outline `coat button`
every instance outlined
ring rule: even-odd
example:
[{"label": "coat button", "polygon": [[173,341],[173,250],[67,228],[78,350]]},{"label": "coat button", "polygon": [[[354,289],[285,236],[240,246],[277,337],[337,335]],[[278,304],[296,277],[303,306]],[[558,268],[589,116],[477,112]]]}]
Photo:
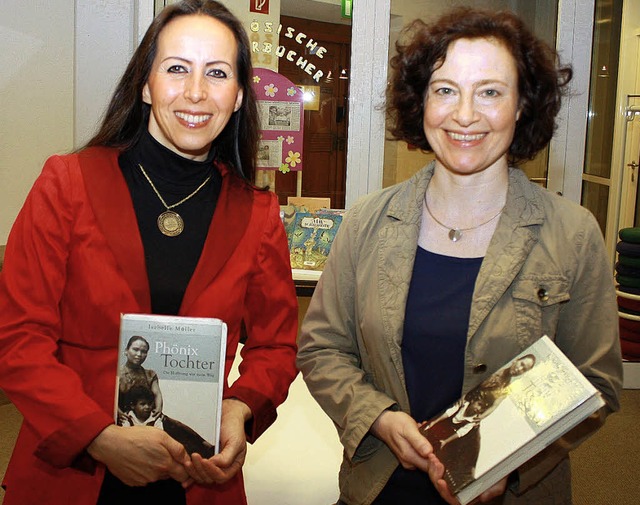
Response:
[{"label": "coat button", "polygon": [[474,366],[473,371],[474,374],[481,374],[487,371],[487,365],[485,364],[478,364]]},{"label": "coat button", "polygon": [[548,291],[544,288],[540,288],[537,293],[539,300],[545,302],[549,300],[549,295]]}]

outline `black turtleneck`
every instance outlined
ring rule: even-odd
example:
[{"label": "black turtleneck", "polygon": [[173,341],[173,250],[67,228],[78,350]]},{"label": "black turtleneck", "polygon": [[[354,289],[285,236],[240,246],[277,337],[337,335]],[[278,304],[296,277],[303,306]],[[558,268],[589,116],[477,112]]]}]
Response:
[{"label": "black turtleneck", "polygon": [[[213,162],[215,155],[214,148],[206,161],[195,161],[187,159],[168,149],[154,139],[149,133],[145,132],[140,141],[131,149],[120,155],[119,164],[130,191],[144,248],[151,298],[152,313],[161,314],[178,314],[185,291],[199,260],[216,205],[221,185],[221,177]],[[169,237],[161,233],[157,225],[157,218],[166,209],[141,171],[139,165],[143,166],[145,171],[167,204],[172,205],[189,195],[211,174],[211,179],[192,197],[172,210],[180,215],[184,222],[184,229],[180,235]]]}]

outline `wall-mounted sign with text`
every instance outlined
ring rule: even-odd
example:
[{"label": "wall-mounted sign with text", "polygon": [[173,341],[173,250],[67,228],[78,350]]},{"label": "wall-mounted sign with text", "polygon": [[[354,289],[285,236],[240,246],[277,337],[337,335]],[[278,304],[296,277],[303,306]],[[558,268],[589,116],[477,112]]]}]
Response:
[{"label": "wall-mounted sign with text", "polygon": [[263,14],[268,15],[269,13],[269,0],[250,0],[250,12]]},{"label": "wall-mounted sign with text", "polygon": [[341,14],[343,18],[352,18],[353,0],[341,0]]},{"label": "wall-mounted sign with text", "polygon": [[[293,63],[317,82],[326,74],[321,67],[324,56],[327,52],[326,48],[303,32],[299,31],[292,27],[285,27],[281,24],[277,25],[271,22],[265,22],[251,21],[250,26],[251,52],[267,55],[274,55],[280,58],[285,58]],[[251,35],[263,32],[267,36],[276,35],[280,37],[280,44],[274,45],[268,36],[264,41],[255,40]],[[290,39],[290,43],[285,39]]]}]

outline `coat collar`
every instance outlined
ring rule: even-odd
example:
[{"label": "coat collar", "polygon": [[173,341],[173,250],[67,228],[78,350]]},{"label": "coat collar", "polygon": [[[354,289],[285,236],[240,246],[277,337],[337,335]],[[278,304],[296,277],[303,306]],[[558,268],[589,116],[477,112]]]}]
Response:
[{"label": "coat collar", "polygon": [[[395,191],[389,200],[386,212],[388,219],[378,232],[378,249],[377,266],[381,319],[384,323],[385,338],[389,354],[402,384],[405,380],[401,352],[406,302],[413,269],[422,213],[422,199],[433,173],[433,166],[430,165],[415,175],[407,182],[384,191]],[[409,408],[409,402],[406,392],[403,388],[395,393],[402,408]]]},{"label": "coat collar", "polygon": [[539,229],[544,220],[544,211],[540,191],[520,169],[510,168],[506,205],[481,266],[475,286],[469,323],[468,338],[472,338],[482,323],[517,275],[531,250],[538,240]]},{"label": "coat collar", "polygon": [[[149,312],[151,308],[149,287],[142,243],[130,194],[118,163],[119,150],[110,148],[97,147],[84,150],[78,156],[88,198],[99,226],[105,237],[127,282],[132,290],[142,312]],[[235,250],[248,225],[252,210],[253,192],[245,183],[239,180],[225,167],[221,166],[222,186],[214,214],[199,262],[185,293],[180,313],[186,313],[189,307],[216,276]]]},{"label": "coat collar", "polygon": [[[405,183],[401,184],[390,198],[386,213],[390,220],[379,232],[378,264],[379,286],[382,319],[385,323],[385,332],[392,360],[400,377],[404,381],[401,350],[404,322],[404,315],[421,222],[423,198],[434,171],[435,163],[432,162]],[[539,189],[533,185],[522,171],[516,168],[510,168],[506,205],[480,270],[474,293],[468,336],[472,336],[516,275],[521,265],[537,240],[539,225],[545,220]]]}]

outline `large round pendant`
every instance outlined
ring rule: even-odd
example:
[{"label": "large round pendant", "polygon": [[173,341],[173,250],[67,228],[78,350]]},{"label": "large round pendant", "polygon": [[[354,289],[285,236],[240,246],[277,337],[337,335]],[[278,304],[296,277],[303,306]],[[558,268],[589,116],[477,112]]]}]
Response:
[{"label": "large round pendant", "polygon": [[452,242],[456,242],[461,238],[462,234],[461,230],[455,229],[450,229],[449,233],[448,234],[449,238]]},{"label": "large round pendant", "polygon": [[173,211],[168,210],[159,215],[157,220],[157,224],[160,231],[165,235],[171,237],[179,235],[184,229],[184,224],[183,220],[180,215]]}]

